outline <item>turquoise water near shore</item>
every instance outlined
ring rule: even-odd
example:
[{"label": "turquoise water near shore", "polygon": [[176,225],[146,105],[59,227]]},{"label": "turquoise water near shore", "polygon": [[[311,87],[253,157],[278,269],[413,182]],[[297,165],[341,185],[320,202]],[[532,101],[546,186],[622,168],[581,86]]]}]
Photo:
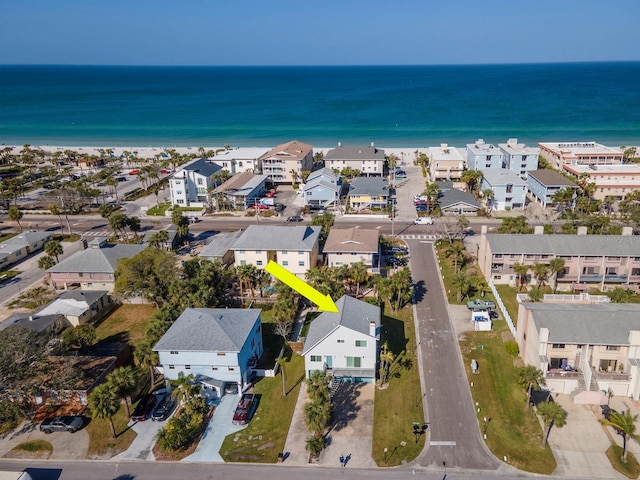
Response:
[{"label": "turquoise water near shore", "polygon": [[322,146],[371,142],[390,147],[420,147],[447,143],[460,146],[480,138],[496,143],[513,136],[532,145],[539,141],[595,141],[612,145],[640,145],[640,62],[511,65],[330,67],[174,67],[0,66],[0,143],[8,144],[107,145],[202,145],[267,146],[294,139]]}]

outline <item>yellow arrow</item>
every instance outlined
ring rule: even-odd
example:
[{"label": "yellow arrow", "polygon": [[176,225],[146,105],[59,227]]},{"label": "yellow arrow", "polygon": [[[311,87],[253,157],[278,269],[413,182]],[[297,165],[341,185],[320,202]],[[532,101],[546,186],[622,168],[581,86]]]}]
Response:
[{"label": "yellow arrow", "polygon": [[317,305],[320,311],[335,312],[339,311],[332,298],[328,295],[324,295],[314,288],[289,271],[273,261],[269,261],[265,270],[279,280]]}]

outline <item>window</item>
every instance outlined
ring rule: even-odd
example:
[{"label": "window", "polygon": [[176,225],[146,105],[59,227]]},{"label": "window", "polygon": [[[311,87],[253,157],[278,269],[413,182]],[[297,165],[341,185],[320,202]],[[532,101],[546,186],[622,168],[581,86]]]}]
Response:
[{"label": "window", "polygon": [[240,263],[241,267],[242,266],[246,265],[246,260],[241,260]]},{"label": "window", "polygon": [[343,339],[339,339],[338,338],[337,343],[345,343],[345,340]]},{"label": "window", "polygon": [[197,185],[203,185],[203,180],[202,178],[198,178],[197,181]]},{"label": "window", "polygon": [[180,204],[184,204],[184,200],[182,199],[177,199],[177,203]]},{"label": "window", "polygon": [[189,365],[185,365],[185,369],[188,370],[192,369],[191,368],[191,366]]},{"label": "window", "polygon": [[534,257],[534,255],[530,254],[526,254],[525,257],[527,259],[533,259]]},{"label": "window", "polygon": [[285,254],[289,253],[287,252],[289,251],[284,250],[280,253]]},{"label": "window", "polygon": [[609,351],[618,351],[620,350],[620,346],[614,346],[608,345],[607,347],[606,345],[606,350]]},{"label": "window", "polygon": [[262,266],[263,264],[262,260],[257,260],[256,263],[257,266]]},{"label": "window", "polygon": [[303,267],[305,266],[305,261],[299,261],[298,264],[298,266]]},{"label": "window", "polygon": [[632,268],[631,273],[631,275],[636,276],[640,275],[640,268]]},{"label": "window", "polygon": [[503,255],[501,254],[494,254],[494,258],[497,259],[502,259],[503,257]]},{"label": "window", "polygon": [[563,349],[565,348],[565,344],[552,344],[552,348],[557,349]]},{"label": "window", "polygon": [[170,354],[173,355],[177,355],[180,353],[177,351],[170,351]]},{"label": "window", "polygon": [[171,365],[170,363],[169,368],[170,369],[175,369],[175,365]]},{"label": "window", "polygon": [[215,355],[220,356],[226,356],[226,353],[222,352],[217,352],[217,354]]},{"label": "window", "polygon": [[78,275],[79,277],[83,277],[84,275],[81,271]]},{"label": "window", "polygon": [[213,372],[214,371],[217,371],[218,369],[218,367],[212,367]]},{"label": "window", "polygon": [[351,367],[360,368],[361,366],[361,357],[346,357],[347,362],[347,367]]},{"label": "window", "polygon": [[256,254],[260,254],[263,252],[260,250],[256,250],[255,252]]},{"label": "window", "polygon": [[318,355],[311,355],[310,357],[310,361],[313,362],[321,362],[322,360],[322,356]]},{"label": "window", "polygon": [[609,256],[605,258],[607,259],[605,260],[610,261],[620,261],[621,257],[613,256]]},{"label": "window", "polygon": [[235,367],[228,367],[228,371],[235,371]]},{"label": "window", "polygon": [[367,345],[367,341],[365,340],[356,340],[355,342],[355,346],[358,347],[366,347]]},{"label": "window", "polygon": [[288,266],[288,260],[283,260],[282,263],[283,266]]}]

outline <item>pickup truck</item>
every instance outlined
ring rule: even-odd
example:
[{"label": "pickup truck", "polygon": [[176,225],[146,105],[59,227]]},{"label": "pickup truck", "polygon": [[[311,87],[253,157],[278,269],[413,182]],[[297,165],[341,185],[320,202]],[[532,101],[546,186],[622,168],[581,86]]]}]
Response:
[{"label": "pickup truck", "polygon": [[40,425],[40,430],[46,434],[49,434],[53,432],[63,431],[67,431],[71,433],[74,433],[82,427],[83,423],[82,417],[78,416],[56,416],[44,420]]},{"label": "pickup truck", "polygon": [[254,409],[256,405],[256,398],[254,394],[248,393],[244,393],[241,398],[237,405],[236,409],[233,416],[232,423],[235,425],[245,425],[249,421]]},{"label": "pickup truck", "polygon": [[480,310],[495,309],[496,307],[495,303],[491,301],[486,301],[479,299],[475,299],[475,300],[467,302],[467,307],[471,310]]}]

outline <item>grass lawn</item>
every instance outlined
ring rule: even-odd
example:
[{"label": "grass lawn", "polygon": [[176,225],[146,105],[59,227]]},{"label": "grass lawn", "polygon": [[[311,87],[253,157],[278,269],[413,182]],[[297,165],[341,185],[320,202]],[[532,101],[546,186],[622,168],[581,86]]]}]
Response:
[{"label": "grass lawn", "polygon": [[[467,332],[460,344],[468,376],[475,384],[471,391],[474,402],[478,402],[481,412],[477,417],[482,429],[484,416],[491,419],[487,427],[487,446],[498,459],[507,456],[509,464],[519,469],[540,474],[550,474],[556,469],[556,462],[549,446],[541,448],[543,431],[533,410],[528,408],[526,400],[526,392],[517,382],[514,364],[515,359],[507,354],[502,339],[503,332],[507,332],[506,323],[502,320],[494,322],[492,332]],[[477,359],[479,366],[478,374],[469,373],[471,359]]]},{"label": "grass lawn", "polygon": [[[384,448],[388,449],[386,466],[400,465],[404,461],[408,462],[416,458],[424,448],[425,437],[423,434],[416,444],[411,425],[415,422],[422,424],[424,421],[419,371],[415,354],[415,333],[412,307],[407,305],[397,315],[385,314],[382,319],[381,344],[387,341],[391,351],[397,356],[390,370],[390,380],[387,387],[383,389],[376,388],[374,407],[373,446],[372,456],[378,465],[385,466]],[[406,446],[401,446],[402,441],[406,442]]]},{"label": "grass lawn", "polygon": [[96,342],[104,340],[111,342],[125,342],[134,345],[138,343],[144,339],[147,326],[151,317],[157,310],[153,305],[130,305],[126,304],[120,306],[109,315],[96,329]]},{"label": "grass lawn", "polygon": [[519,303],[517,301],[516,296],[518,292],[518,289],[507,285],[502,284],[500,285],[495,285],[496,289],[498,292],[515,326],[517,323],[517,319]]},{"label": "grass lawn", "polygon": [[291,360],[285,366],[285,376],[288,393],[286,397],[282,397],[282,380],[279,374],[273,378],[263,378],[257,382],[254,391],[260,398],[257,410],[246,429],[226,437],[220,451],[221,455],[225,461],[236,462],[246,462],[277,463],[277,454],[283,451],[304,373],[304,360],[302,356],[292,353]]},{"label": "grass lawn", "polygon": [[155,206],[147,210],[147,215],[154,216],[164,216],[167,209],[171,207],[171,203],[162,203],[158,206]]},{"label": "grass lawn", "polygon": [[86,428],[89,435],[89,445],[87,455],[87,459],[108,459],[128,449],[131,444],[137,435],[133,430],[127,427],[129,419],[126,415],[125,407],[122,404],[121,407],[113,418],[117,436],[114,440],[111,435],[110,427],[107,419],[98,419],[92,418]]},{"label": "grass lawn", "polygon": [[49,442],[42,440],[34,440],[21,443],[15,446],[5,457],[10,458],[18,458],[41,459],[48,459],[53,452],[53,447]]},{"label": "grass lawn", "polygon": [[627,461],[623,463],[622,459],[623,449],[619,445],[612,444],[610,448],[605,452],[614,469],[629,478],[636,479],[640,474],[640,466],[634,455],[631,452],[627,451]]}]

